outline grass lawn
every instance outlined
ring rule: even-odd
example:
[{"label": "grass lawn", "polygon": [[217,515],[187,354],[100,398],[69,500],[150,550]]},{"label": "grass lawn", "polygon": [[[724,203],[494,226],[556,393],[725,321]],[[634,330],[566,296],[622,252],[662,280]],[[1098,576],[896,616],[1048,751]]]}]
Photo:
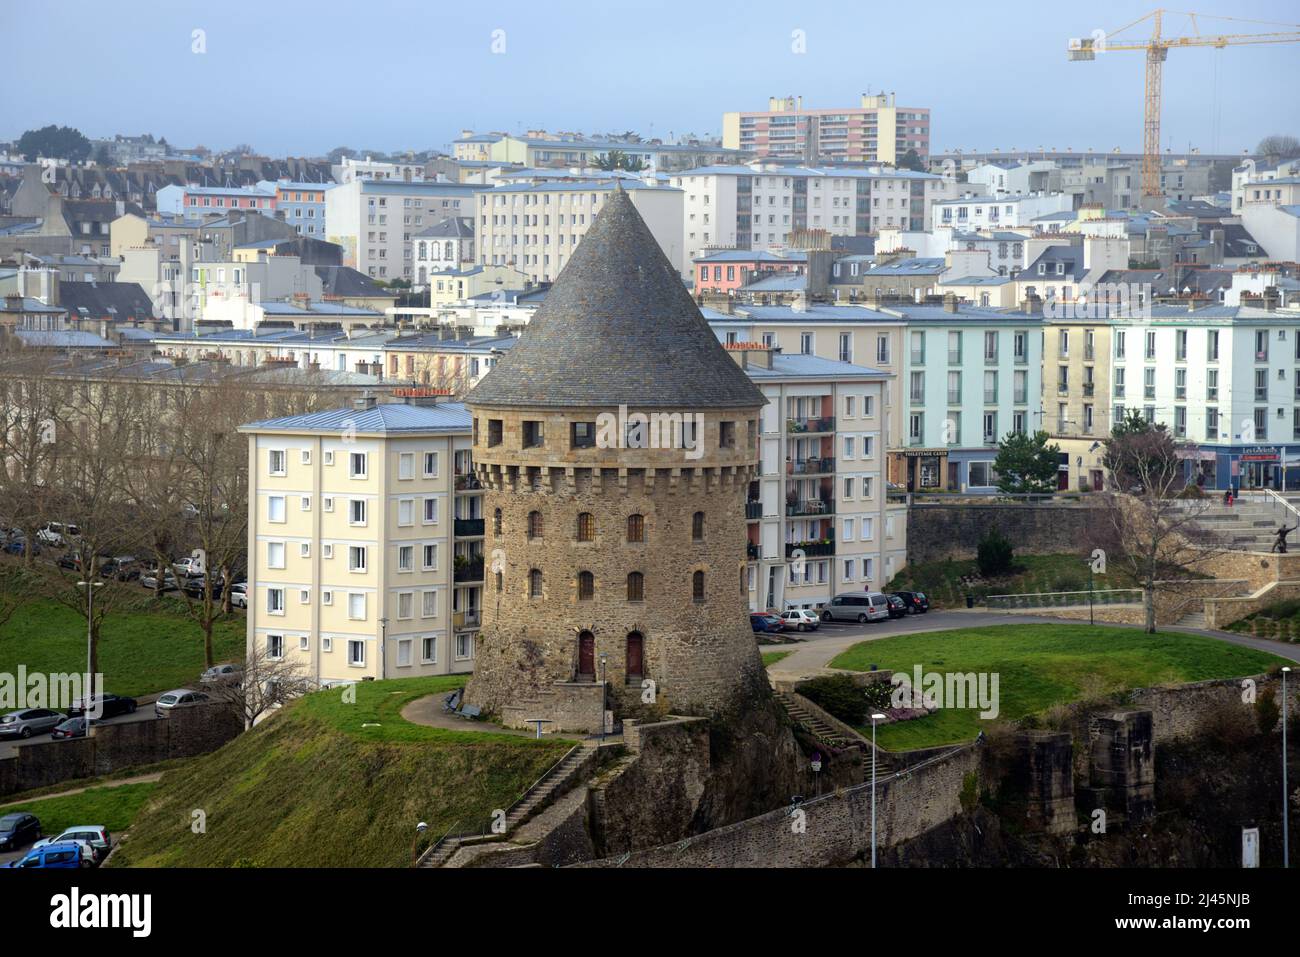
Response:
[{"label": "grass lawn", "polygon": [[77,794],[41,799],[36,799],[0,806],[0,815],[22,811],[33,814],[40,820],[44,836],[54,836],[74,825],[102,825],[115,835],[126,829],[157,786],[157,782],[140,782],[112,787],[94,787]]},{"label": "grass lawn", "polygon": [[762,661],[764,668],[768,667],[779,662],[790,655],[792,651],[777,651],[773,652],[762,652]]},{"label": "grass lawn", "polygon": [[[148,806],[140,813],[113,861],[113,866],[244,866],[329,867],[409,866],[417,822],[429,824],[421,846],[426,846],[449,830],[487,826],[494,810],[507,808],[573,745],[562,739],[447,730],[412,725],[400,718],[401,706],[416,698],[462,685],[464,676],[358,682],[355,704],[345,704],[340,687],[311,694],[214,753],[190,760],[184,768],[165,775]],[[194,834],[188,825],[194,808],[206,812],[206,834]]]},{"label": "grass lawn", "polygon": [[[99,647],[99,669],[106,677],[107,691],[135,697],[193,683],[204,668],[202,631],[171,598],[159,603],[143,594],[139,599],[132,597],[131,607],[111,612],[103,622]],[[30,672],[63,673],[84,673],[86,661],[86,627],[84,617],[49,598],[36,598],[20,606],[0,630],[0,672],[14,673],[21,662]],[[233,617],[218,622],[214,631],[215,654],[218,661],[242,657],[245,640],[245,622],[242,613],[235,612]]]},{"label": "grass lawn", "polygon": [[[1108,695],[1125,689],[1258,674],[1286,661],[1273,655],[1201,636],[1175,633],[1148,635],[1136,629],[1048,624],[1026,624],[963,629],[898,636],[856,644],[837,656],[829,666],[861,672],[875,666],[911,674],[918,663],[925,671],[999,674],[999,720],[1014,720],[1071,701]],[[913,720],[878,727],[877,743],[890,750],[905,750],[971,740],[986,724],[975,709],[948,709]]]}]

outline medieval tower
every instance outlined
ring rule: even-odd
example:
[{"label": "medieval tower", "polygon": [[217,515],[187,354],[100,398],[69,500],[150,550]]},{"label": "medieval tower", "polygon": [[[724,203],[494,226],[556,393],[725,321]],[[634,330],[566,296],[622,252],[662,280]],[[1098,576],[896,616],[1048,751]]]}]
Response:
[{"label": "medieval tower", "polygon": [[616,187],[513,350],[469,393],[475,469],[485,488],[487,566],[480,642],[466,699],[512,724],[547,717],[556,730],[596,730],[605,706],[623,712],[649,700],[673,713],[707,715],[740,710],[767,691],[749,621],[746,585],[744,497],[758,467],[758,412],[766,400],[715,337],[623,188]]}]

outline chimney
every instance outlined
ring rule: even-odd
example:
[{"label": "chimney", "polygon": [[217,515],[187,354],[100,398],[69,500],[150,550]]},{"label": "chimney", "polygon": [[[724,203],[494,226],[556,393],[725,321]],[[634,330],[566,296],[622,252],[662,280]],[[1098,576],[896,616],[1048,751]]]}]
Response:
[{"label": "chimney", "polygon": [[359,411],[363,411],[375,408],[377,404],[377,397],[372,393],[368,392],[360,396],[352,398],[352,409]]},{"label": "chimney", "polygon": [[946,313],[955,314],[958,312],[958,298],[954,292],[946,292],[943,297],[943,309]]},{"label": "chimney", "polygon": [[1263,307],[1269,311],[1277,311],[1280,305],[1280,290],[1278,286],[1274,285],[1268,285],[1263,292]]}]

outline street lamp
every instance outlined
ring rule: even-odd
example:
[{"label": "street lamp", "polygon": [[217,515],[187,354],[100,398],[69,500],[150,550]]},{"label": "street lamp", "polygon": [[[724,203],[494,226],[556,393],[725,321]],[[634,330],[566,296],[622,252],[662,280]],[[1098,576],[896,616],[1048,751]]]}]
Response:
[{"label": "street lamp", "polygon": [[607,652],[601,652],[600,657],[602,690],[601,739],[602,743],[604,742],[606,733],[606,715],[608,700],[608,694],[606,680],[606,667],[608,656]]},{"label": "street lamp", "polygon": [[1088,596],[1090,625],[1095,625],[1094,614],[1094,581],[1093,560],[1090,558],[1084,560],[1088,567],[1089,581]]},{"label": "street lamp", "polygon": [[419,839],[427,830],[428,826],[426,822],[420,821],[416,827],[416,834],[413,840],[412,851],[412,867],[418,866],[418,851]]},{"label": "street lamp", "polygon": [[84,691],[83,705],[87,714],[92,705],[91,700],[94,690],[93,661],[93,595],[96,588],[102,587],[103,581],[78,581],[77,586],[86,588],[87,594],[87,654],[86,687]]},{"label": "street lamp", "polygon": [[386,627],[388,623],[388,617],[381,617],[377,620],[380,627],[380,643],[378,651],[379,662],[378,663],[378,679],[383,681],[386,676]]},{"label": "street lamp", "polygon": [[1287,732],[1287,677],[1291,669],[1288,665],[1281,669],[1282,675],[1282,774],[1283,850],[1284,868],[1289,868],[1289,815]]},{"label": "street lamp", "polygon": [[870,717],[872,725],[872,758],[871,817],[871,865],[874,870],[876,866],[877,853],[876,826],[876,806],[877,802],[876,795],[876,731],[877,721],[886,720],[886,715],[879,713],[873,713]]},{"label": "street lamp", "polygon": [[810,765],[815,777],[815,796],[820,796],[820,787],[819,778],[822,767],[822,757],[820,752],[814,751],[811,757]]}]

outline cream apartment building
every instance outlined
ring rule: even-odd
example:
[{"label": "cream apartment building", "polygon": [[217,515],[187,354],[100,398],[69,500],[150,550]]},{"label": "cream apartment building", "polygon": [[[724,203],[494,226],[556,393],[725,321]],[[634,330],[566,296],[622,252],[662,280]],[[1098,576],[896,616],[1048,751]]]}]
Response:
[{"label": "cream apartment building", "polygon": [[359,399],[350,407],[253,423],[240,429],[248,436],[250,478],[247,648],[300,663],[306,675],[326,686],[363,680],[469,672],[473,667],[483,579],[481,494],[470,470],[471,420],[463,405],[414,396],[403,402],[377,404],[372,397]]}]

